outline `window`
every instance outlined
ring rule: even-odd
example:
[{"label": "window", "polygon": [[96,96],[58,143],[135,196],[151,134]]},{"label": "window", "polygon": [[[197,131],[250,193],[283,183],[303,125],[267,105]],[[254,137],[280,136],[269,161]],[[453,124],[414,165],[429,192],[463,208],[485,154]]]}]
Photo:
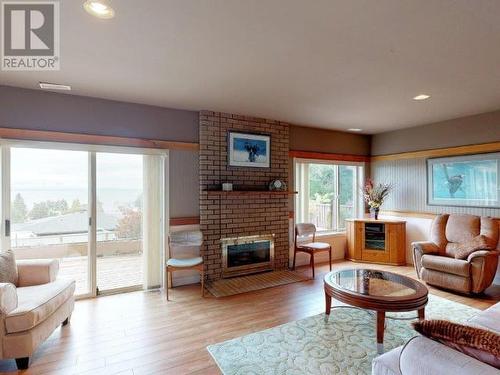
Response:
[{"label": "window", "polygon": [[310,222],[316,225],[318,232],[333,231],[345,231],[345,219],[361,216],[363,211],[362,197],[358,189],[362,185],[364,168],[362,163],[352,164],[346,164],[326,162],[319,160],[307,160],[295,159],[295,188],[298,192],[295,206],[296,222]]}]

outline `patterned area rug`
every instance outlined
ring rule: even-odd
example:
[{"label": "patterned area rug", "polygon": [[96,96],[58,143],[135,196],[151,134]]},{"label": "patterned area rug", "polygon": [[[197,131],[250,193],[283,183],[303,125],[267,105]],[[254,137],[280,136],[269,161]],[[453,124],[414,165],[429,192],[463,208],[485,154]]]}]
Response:
[{"label": "patterned area rug", "polygon": [[[375,315],[367,311],[348,307],[332,308],[329,323],[324,322],[324,313],[210,346],[207,348],[224,375],[248,375],[281,374],[286,375],[325,374],[348,374],[352,375],[371,374],[371,363],[376,354],[376,342]],[[430,295],[425,315],[429,319],[452,319],[458,322],[464,322],[476,314],[479,310],[438,297]],[[410,320],[386,319],[386,327],[383,347],[388,351],[403,344],[417,333],[410,326]],[[392,317],[414,317],[416,312],[400,314],[387,314]]]},{"label": "patterned area rug", "polygon": [[216,297],[224,297],[262,289],[298,282],[308,280],[307,278],[297,273],[287,270],[279,271],[266,272],[253,275],[229,278],[206,283],[206,288],[210,293]]}]

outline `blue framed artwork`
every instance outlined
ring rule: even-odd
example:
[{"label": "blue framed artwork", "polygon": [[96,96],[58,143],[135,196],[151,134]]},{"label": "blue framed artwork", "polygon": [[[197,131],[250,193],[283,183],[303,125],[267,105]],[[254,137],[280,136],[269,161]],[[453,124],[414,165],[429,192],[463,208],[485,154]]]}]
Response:
[{"label": "blue framed artwork", "polygon": [[477,207],[500,208],[500,184],[499,180],[500,172],[500,153],[483,154],[427,159],[427,189],[428,205]]},{"label": "blue framed artwork", "polygon": [[270,135],[247,133],[242,133],[230,131],[228,135],[228,162],[230,167],[246,167],[269,168],[271,156],[270,151]]}]

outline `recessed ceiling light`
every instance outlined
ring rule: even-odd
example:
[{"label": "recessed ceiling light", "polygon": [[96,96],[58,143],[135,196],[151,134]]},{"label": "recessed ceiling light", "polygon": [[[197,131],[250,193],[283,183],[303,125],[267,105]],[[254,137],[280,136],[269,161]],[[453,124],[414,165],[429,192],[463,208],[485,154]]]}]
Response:
[{"label": "recessed ceiling light", "polygon": [[424,94],[420,94],[416,96],[412,99],[420,101],[421,100],[425,100],[431,97],[429,96],[431,95]]},{"label": "recessed ceiling light", "polygon": [[109,19],[114,17],[115,13],[113,9],[110,5],[108,5],[106,1],[102,0],[86,0],[83,6],[86,11],[90,14],[96,17],[104,19]]},{"label": "recessed ceiling light", "polygon": [[39,84],[40,88],[48,90],[56,90],[69,91],[71,90],[71,86],[68,85],[56,84],[45,82],[39,82]]},{"label": "recessed ceiling light", "polygon": [[351,128],[347,129],[348,131],[355,132],[359,132],[363,131],[363,129],[357,128]]}]

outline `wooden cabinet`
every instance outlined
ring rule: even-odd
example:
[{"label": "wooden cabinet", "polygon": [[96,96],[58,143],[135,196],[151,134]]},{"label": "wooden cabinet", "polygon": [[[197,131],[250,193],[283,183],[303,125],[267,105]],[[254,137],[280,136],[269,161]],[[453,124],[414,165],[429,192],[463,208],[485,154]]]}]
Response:
[{"label": "wooden cabinet", "polygon": [[355,261],[387,264],[402,265],[406,264],[406,221],[363,219],[347,219],[347,259]]}]

